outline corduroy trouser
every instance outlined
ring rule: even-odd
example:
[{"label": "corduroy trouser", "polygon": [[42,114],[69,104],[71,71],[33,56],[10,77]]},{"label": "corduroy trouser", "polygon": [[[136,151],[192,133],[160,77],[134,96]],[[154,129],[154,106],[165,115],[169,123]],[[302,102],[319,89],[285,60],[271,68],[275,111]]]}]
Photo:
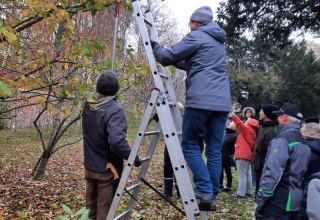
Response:
[{"label": "corduroy trouser", "polygon": [[86,206],[89,210],[89,219],[98,220],[105,220],[109,211],[113,199],[114,193],[114,176],[111,171],[104,173],[99,173],[95,172],[85,169],[86,189]]}]

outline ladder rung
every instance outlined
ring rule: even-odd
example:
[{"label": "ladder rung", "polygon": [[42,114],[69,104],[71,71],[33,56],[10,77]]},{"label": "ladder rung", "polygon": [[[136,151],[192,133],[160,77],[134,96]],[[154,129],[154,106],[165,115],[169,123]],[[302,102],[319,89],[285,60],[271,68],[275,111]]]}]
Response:
[{"label": "ladder rung", "polygon": [[127,189],[125,190],[130,191],[141,185],[142,182],[137,182],[137,183],[128,187],[125,188]]},{"label": "ladder rung", "polygon": [[152,24],[147,18],[143,17],[145,23],[151,27],[154,26]]},{"label": "ladder rung", "polygon": [[150,160],[152,158],[149,156],[147,157],[145,157],[141,158],[142,162],[144,162]]},{"label": "ladder rung", "polygon": [[117,220],[121,219],[131,211],[133,211],[128,209],[126,210],[115,218],[112,220]]},{"label": "ladder rung", "polygon": [[147,133],[146,131],[144,135],[147,136],[158,134],[161,132],[159,131],[147,131]]},{"label": "ladder rung", "polygon": [[168,79],[168,76],[162,73],[160,73],[160,76],[163,78]]},{"label": "ladder rung", "polygon": [[171,106],[176,106],[178,104],[175,102],[169,102],[167,103]]}]

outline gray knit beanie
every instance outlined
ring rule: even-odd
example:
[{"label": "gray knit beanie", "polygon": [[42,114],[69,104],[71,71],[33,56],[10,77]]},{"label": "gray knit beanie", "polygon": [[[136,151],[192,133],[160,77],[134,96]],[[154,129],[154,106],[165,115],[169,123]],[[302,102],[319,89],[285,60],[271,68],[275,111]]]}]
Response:
[{"label": "gray knit beanie", "polygon": [[99,77],[97,83],[96,87],[96,91],[101,94],[107,96],[112,96],[114,95],[118,92],[119,88],[119,82],[116,76],[113,72],[109,71],[107,71]]},{"label": "gray knit beanie", "polygon": [[212,22],[213,18],[213,14],[211,8],[207,6],[203,6],[194,11],[190,18],[190,20],[195,21],[200,23],[205,24]]}]

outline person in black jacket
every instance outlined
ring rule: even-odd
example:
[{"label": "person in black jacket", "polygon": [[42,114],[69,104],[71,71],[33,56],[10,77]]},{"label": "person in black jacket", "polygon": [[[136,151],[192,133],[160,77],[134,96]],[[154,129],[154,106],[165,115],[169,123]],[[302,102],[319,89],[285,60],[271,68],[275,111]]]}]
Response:
[{"label": "person in black jacket", "polygon": [[[83,109],[82,122],[84,149],[84,161],[86,185],[86,206],[89,210],[89,219],[105,220],[111,205],[116,187],[117,180],[121,175],[123,168],[123,161],[128,159],[131,150],[126,139],[127,129],[127,125],[125,113],[123,108],[116,100],[115,96],[119,88],[119,83],[116,75],[112,72],[107,71],[98,78],[96,89],[96,93],[93,98],[85,101]],[[138,156],[135,162],[136,166],[141,164],[141,160]]]},{"label": "person in black jacket", "polygon": [[302,184],[302,188],[304,189],[304,193],[300,208],[299,215],[299,220],[307,220],[308,218],[306,211],[307,205],[307,199],[308,185],[311,179],[311,178],[315,173],[320,172],[320,125],[316,123],[306,123],[301,127],[301,132],[302,136],[306,139],[306,143],[310,148],[311,152],[311,156],[307,171],[306,170],[305,178]]},{"label": "person in black jacket", "polygon": [[257,135],[257,136],[254,149],[254,154],[253,167],[256,174],[256,187],[255,196],[259,190],[260,181],[262,173],[268,148],[268,146],[272,139],[274,139],[276,135],[276,132],[275,127],[278,126],[277,117],[276,115],[271,112],[277,110],[276,106],[270,105],[264,105],[260,110],[259,114],[260,122],[260,129]]},{"label": "person in black jacket", "polygon": [[[235,144],[237,136],[237,129],[234,123],[231,118],[231,121],[228,122],[227,127],[225,132],[224,141],[222,148],[222,170],[220,178],[220,189],[225,192],[229,192],[231,191],[232,183],[232,175],[231,171],[232,161],[232,155],[234,154],[235,148]],[[224,172],[226,173],[227,183],[225,188],[223,184],[224,176]]]}]

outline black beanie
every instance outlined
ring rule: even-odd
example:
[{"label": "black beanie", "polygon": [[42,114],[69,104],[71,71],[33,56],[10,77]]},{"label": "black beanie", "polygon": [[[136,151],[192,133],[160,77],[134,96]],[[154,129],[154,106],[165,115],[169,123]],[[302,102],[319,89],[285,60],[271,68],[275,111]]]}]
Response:
[{"label": "black beanie", "polygon": [[273,111],[277,111],[279,109],[276,106],[268,104],[269,105],[266,105],[262,106],[262,109],[263,111],[266,116],[267,117],[272,120],[276,120],[277,119],[277,115],[272,113]]},{"label": "black beanie", "polygon": [[112,96],[116,94],[118,92],[119,88],[119,82],[116,76],[113,72],[109,71],[107,71],[99,77],[96,86],[96,91],[101,94],[107,96]]}]

